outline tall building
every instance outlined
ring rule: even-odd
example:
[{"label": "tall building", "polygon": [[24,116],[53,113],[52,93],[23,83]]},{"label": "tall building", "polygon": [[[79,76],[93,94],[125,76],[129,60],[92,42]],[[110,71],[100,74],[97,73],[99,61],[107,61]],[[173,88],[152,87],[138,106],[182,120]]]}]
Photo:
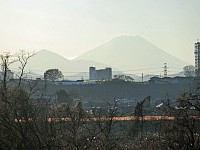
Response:
[{"label": "tall building", "polygon": [[198,40],[195,44],[195,53],[194,51],[195,57],[195,73],[197,77],[200,77],[200,43]]},{"label": "tall building", "polygon": [[95,67],[90,67],[89,70],[89,79],[92,80],[111,80],[112,78],[112,69],[111,68],[107,68],[98,70],[97,71]]},{"label": "tall building", "polygon": [[89,70],[89,79],[92,80],[97,80],[97,73],[95,67],[90,67]]}]

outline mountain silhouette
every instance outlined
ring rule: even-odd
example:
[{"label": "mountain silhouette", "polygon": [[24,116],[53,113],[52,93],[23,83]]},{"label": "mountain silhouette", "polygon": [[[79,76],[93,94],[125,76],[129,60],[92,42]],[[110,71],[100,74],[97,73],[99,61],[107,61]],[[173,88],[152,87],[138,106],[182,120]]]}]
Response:
[{"label": "mountain silhouette", "polygon": [[[26,72],[31,72],[42,77],[45,71],[49,69],[58,69],[64,73],[65,79],[79,79],[83,77],[88,78],[88,71],[90,66],[94,66],[98,69],[108,67],[112,67],[113,71],[117,71],[121,72],[121,71],[127,74],[135,74],[141,76],[142,73],[147,74],[153,74],[157,75],[163,73],[163,69],[164,63],[167,63],[168,69],[169,70],[172,68],[179,68],[179,72],[183,66],[188,65],[187,63],[165,52],[149,42],[143,38],[136,36],[119,36],[104,44],[98,47],[87,52],[73,60],[69,60],[58,54],[47,50],[40,50],[33,56],[29,59],[26,68]],[[11,70],[16,71],[19,65],[18,63],[11,64]],[[173,74],[173,72],[169,72],[169,74]],[[72,78],[75,74],[76,78]],[[156,69],[158,70],[151,70]]]},{"label": "mountain silhouette", "polygon": [[137,71],[145,72],[145,68],[147,73],[149,71],[148,68],[158,68],[161,72],[165,62],[168,66],[173,68],[177,67],[179,68],[184,66],[188,64],[187,63],[167,53],[151,43],[146,40],[145,39],[138,36],[118,36],[110,41],[96,48],[91,50],[76,58],[75,60],[83,60],[94,61],[102,63],[102,62],[115,68],[117,68],[122,71],[134,70]]},{"label": "mountain silhouette", "polygon": [[[65,78],[70,80],[83,78],[85,77],[80,73],[84,73],[88,74],[89,67],[93,65],[94,66],[102,68],[107,67],[107,65],[92,61],[83,60],[79,60],[73,61],[74,60],[69,60],[58,54],[47,50],[41,50],[37,52],[28,60],[25,71],[27,72],[31,72],[33,74],[31,75],[36,74],[36,77],[40,77],[42,78],[45,71],[49,69],[58,69],[64,74]],[[19,63],[14,63],[11,66],[11,68],[15,73],[18,69],[20,65]],[[75,79],[73,76],[73,75],[76,75]],[[79,76],[76,74],[80,74],[80,76]]]}]

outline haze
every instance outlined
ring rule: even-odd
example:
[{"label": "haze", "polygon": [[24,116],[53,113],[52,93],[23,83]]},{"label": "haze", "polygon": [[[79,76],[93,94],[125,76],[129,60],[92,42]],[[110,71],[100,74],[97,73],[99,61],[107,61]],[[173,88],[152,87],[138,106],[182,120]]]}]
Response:
[{"label": "haze", "polygon": [[192,64],[194,63],[194,43],[200,36],[200,8],[199,10],[200,0],[170,0],[172,1],[160,0],[78,0],[74,1],[68,0],[28,0],[0,0],[0,52],[7,51],[13,52],[17,50],[37,51],[43,49],[47,49],[62,55],[67,58],[77,56],[89,50],[94,48],[103,43],[119,35],[125,34],[132,35],[138,35],[146,39],[167,52],[179,58]]}]

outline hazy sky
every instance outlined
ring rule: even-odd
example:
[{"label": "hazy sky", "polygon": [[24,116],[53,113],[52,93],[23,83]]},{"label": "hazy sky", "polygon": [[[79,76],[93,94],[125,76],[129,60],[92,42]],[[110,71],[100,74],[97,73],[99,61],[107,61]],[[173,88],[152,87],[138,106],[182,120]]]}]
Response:
[{"label": "hazy sky", "polygon": [[146,39],[165,51],[192,64],[194,59],[194,43],[200,36],[200,0],[0,0],[0,51],[8,51],[13,52],[20,49],[31,51],[45,49],[56,52],[66,57],[71,57],[82,54],[82,53],[110,40],[116,36],[123,34],[138,35]]}]

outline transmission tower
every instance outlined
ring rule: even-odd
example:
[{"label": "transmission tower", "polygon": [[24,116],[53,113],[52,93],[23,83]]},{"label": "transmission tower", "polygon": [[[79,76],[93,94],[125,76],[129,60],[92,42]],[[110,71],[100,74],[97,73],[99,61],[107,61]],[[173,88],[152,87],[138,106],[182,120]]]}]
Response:
[{"label": "transmission tower", "polygon": [[168,71],[167,70],[168,66],[167,68],[167,63],[164,63],[164,77],[167,77],[167,73]]}]

